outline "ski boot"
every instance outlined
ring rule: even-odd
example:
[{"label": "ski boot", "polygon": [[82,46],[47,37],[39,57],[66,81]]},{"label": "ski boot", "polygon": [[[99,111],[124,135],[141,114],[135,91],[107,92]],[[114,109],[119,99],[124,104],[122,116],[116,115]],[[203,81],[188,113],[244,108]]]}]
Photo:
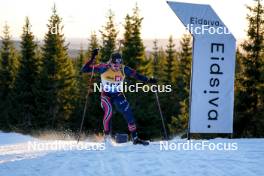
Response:
[{"label": "ski boot", "polygon": [[149,145],[149,142],[138,138],[139,137],[135,137],[134,139],[133,137],[133,144],[135,145],[140,144],[146,146],[144,145]]}]

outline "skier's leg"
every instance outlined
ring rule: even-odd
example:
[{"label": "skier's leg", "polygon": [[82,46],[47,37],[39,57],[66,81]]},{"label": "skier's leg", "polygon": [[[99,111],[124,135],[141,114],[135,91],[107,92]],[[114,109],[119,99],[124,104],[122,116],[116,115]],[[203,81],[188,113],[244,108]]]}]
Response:
[{"label": "skier's leg", "polygon": [[137,135],[136,126],[134,118],[132,111],[128,102],[124,96],[125,95],[121,94],[120,95],[114,98],[113,101],[119,111],[122,113],[128,124],[128,128],[132,136],[133,144],[137,144],[148,145],[149,143],[149,142],[139,139]]},{"label": "skier's leg", "polygon": [[108,96],[101,95],[101,105],[104,111],[103,125],[104,127],[104,132],[107,136],[110,133],[111,127],[112,110],[112,107],[110,99]]},{"label": "skier's leg", "polygon": [[128,130],[129,130],[131,134],[133,139],[136,138],[137,138],[136,126],[134,118],[132,111],[128,102],[122,93],[115,97],[113,101],[118,111],[122,113],[123,116],[127,122],[128,126]]}]

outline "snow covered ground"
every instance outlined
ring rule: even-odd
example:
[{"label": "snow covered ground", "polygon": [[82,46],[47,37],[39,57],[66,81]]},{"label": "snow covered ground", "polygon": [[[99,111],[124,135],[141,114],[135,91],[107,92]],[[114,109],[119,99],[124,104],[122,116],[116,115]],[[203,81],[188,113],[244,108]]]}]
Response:
[{"label": "snow covered ground", "polygon": [[[130,143],[122,144],[117,144],[113,146],[106,146],[102,143],[85,141],[78,144],[74,141],[69,140],[65,141],[43,140],[15,133],[0,133],[0,176],[61,176],[90,176],[94,175],[103,176],[141,176],[145,175],[154,176],[209,176],[260,176],[264,175],[264,139],[213,139],[215,140],[206,141],[213,144],[226,143],[236,144],[230,151],[216,150],[210,150],[208,147],[203,150],[179,150],[175,150],[175,146],[180,143],[186,143],[187,141],[183,139],[175,139],[169,142],[170,150],[161,150],[160,142],[153,142],[148,146],[135,146]],[[194,144],[205,142],[196,140],[191,143]]]}]

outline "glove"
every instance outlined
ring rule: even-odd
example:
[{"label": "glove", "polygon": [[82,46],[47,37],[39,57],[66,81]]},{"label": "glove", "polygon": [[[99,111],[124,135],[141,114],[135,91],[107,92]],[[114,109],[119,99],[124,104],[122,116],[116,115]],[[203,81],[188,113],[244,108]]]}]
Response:
[{"label": "glove", "polygon": [[98,54],[99,49],[97,48],[93,50],[92,53],[92,59],[94,59]]},{"label": "glove", "polygon": [[148,83],[154,84],[157,83],[157,79],[153,78],[149,78],[147,82]]}]

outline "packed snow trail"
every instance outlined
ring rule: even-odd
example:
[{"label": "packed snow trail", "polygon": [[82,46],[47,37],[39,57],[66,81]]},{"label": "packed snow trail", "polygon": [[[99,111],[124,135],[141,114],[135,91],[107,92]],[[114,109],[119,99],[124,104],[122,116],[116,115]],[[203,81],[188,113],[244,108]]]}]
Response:
[{"label": "packed snow trail", "polygon": [[[232,176],[259,176],[264,175],[264,139],[215,139],[209,141],[214,143],[221,142],[236,142],[238,145],[238,150],[234,151],[213,151],[207,150],[201,151],[193,150],[189,151],[179,150],[167,150],[169,151],[160,150],[159,142],[152,142],[149,146],[133,145],[129,143],[109,147],[104,150],[69,150],[65,151],[61,150],[28,150],[28,142],[44,143],[49,144],[54,143],[54,141],[44,141],[36,139],[30,137],[26,137],[21,140],[17,140],[17,134],[0,133],[0,176],[43,176],[47,175],[52,176],[88,176],[92,175],[105,176],[141,176],[145,175],[154,176],[206,176],[204,175],[225,176],[227,175]],[[87,142],[81,142],[77,145],[75,141],[59,141],[64,145],[79,147],[85,145],[96,146],[100,145],[99,143]],[[183,139],[175,139],[169,142],[187,142]],[[11,144],[9,138],[12,138]]]}]

